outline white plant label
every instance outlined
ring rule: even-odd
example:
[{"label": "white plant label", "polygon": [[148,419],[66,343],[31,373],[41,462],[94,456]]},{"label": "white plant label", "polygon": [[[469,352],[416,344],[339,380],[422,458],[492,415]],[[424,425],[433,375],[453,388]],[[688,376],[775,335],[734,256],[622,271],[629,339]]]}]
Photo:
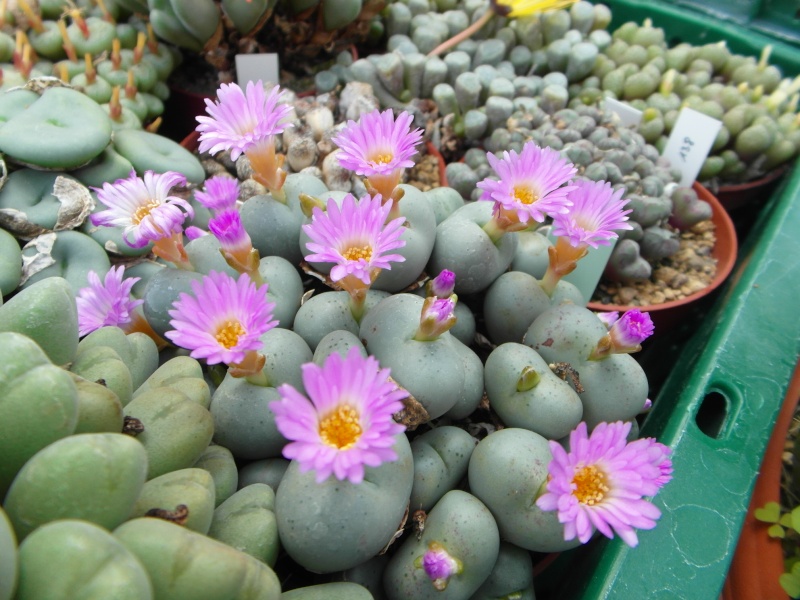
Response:
[{"label": "white plant label", "polygon": [[603,102],[603,110],[606,112],[611,112],[617,115],[623,125],[627,127],[636,128],[641,121],[643,112],[623,102],[610,98],[605,98]]},{"label": "white plant label", "polygon": [[685,107],[680,112],[663,152],[661,156],[668,158],[672,167],[679,169],[682,175],[679,185],[684,186],[691,186],[694,182],[708,155],[722,125],[722,122],[690,108]]},{"label": "white plant label", "polygon": [[235,59],[238,85],[244,89],[249,81],[255,82],[260,80],[265,83],[279,83],[279,68],[278,55],[275,53],[261,53],[259,54],[236,54]]}]

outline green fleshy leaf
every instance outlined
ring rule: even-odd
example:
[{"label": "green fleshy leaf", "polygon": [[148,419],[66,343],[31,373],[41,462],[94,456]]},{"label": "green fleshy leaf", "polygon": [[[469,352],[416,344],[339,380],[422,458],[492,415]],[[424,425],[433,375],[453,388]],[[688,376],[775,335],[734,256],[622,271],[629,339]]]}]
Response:
[{"label": "green fleshy leaf", "polygon": [[791,526],[796,532],[800,533],[800,506],[793,508],[790,514],[791,520]]},{"label": "green fleshy leaf", "polygon": [[785,537],[785,532],[783,527],[779,524],[775,524],[768,528],[768,536],[775,538],[781,538],[781,539]]},{"label": "green fleshy leaf", "polygon": [[780,518],[780,505],[776,502],[768,502],[761,508],[756,509],[754,512],[754,516],[757,520],[768,523],[777,523]]},{"label": "green fleshy leaf", "polygon": [[794,574],[786,573],[780,576],[779,581],[780,585],[789,596],[793,598],[800,598],[800,578],[794,576]]}]

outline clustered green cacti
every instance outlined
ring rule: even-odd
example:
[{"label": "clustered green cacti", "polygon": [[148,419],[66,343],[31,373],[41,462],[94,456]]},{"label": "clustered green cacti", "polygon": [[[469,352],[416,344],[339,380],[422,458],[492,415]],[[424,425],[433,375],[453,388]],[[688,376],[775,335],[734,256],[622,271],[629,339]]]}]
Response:
[{"label": "clustered green cacti", "polygon": [[[622,233],[623,240],[613,252],[606,275],[611,279],[623,281],[646,280],[652,275],[652,264],[679,251],[679,232],[711,217],[710,205],[700,200],[692,189],[677,186],[680,176],[639,133],[618,125],[614,117],[593,106],[582,105],[575,108],[565,108],[551,114],[536,106],[514,112],[507,120],[504,127],[497,127],[485,141],[484,149],[472,148],[466,152],[464,162],[449,163],[446,169],[449,184],[467,197],[476,201],[482,192],[474,184],[493,174],[486,158],[486,152],[502,153],[505,149],[520,152],[525,141],[534,140],[538,145],[559,151],[578,168],[578,177],[596,181],[609,181],[615,189],[624,188],[631,209],[630,220],[633,229]],[[541,270],[547,265],[545,261],[540,264]],[[530,274],[542,276],[543,271]],[[629,260],[632,252],[636,260]]]},{"label": "clustered green cacti", "polygon": [[100,105],[111,118],[113,128],[139,128],[153,122],[162,114],[169,91],[166,81],[179,59],[172,49],[158,42],[151,28],[123,6],[113,1],[86,0],[76,4],[65,0],[53,0],[37,4],[28,0],[19,0],[13,11],[5,11],[0,33],[0,62],[4,63],[2,71],[2,90],[21,85],[32,78],[51,75],[81,91]]},{"label": "clustered green cacti", "polygon": [[[576,3],[570,8],[517,19],[494,18],[472,37],[441,57],[425,54],[481,17],[489,7],[480,0],[436,3],[423,0],[396,2],[386,8],[387,53],[356,61],[341,55],[337,64],[317,76],[318,91],[327,91],[353,79],[371,84],[382,105],[413,111],[413,99],[434,98],[445,121],[445,129],[454,132],[457,146],[488,143],[484,138],[518,108],[532,106],[531,97],[550,111],[581,104],[597,104],[608,96],[625,101],[645,112],[638,130],[647,141],[662,149],[683,105],[723,121],[723,126],[697,179],[730,184],[755,179],[794,159],[800,147],[800,118],[797,113],[799,80],[782,79],[779,69],[768,64],[768,47],[760,59],[732,54],[721,41],[696,47],[684,43],[668,49],[663,30],[647,22],[642,25],[627,23],[609,35],[610,10],[602,4]],[[439,141],[434,133],[434,143],[452,151],[454,143],[450,135]]]},{"label": "clustered green cacti", "polygon": [[759,60],[732,53],[723,42],[711,43],[696,47],[683,43],[671,48],[667,47],[663,30],[646,21],[642,26],[629,21],[613,32],[613,41],[598,58],[592,77],[572,94],[582,102],[593,102],[608,96],[620,99],[643,111],[643,120],[638,129],[647,141],[663,149],[681,108],[688,107],[721,121],[723,125],[699,174],[698,181],[708,181],[714,178],[723,183],[733,183],[755,179],[793,159],[800,149],[800,116],[797,111],[800,86],[800,80],[783,78],[778,68],[768,64],[770,48],[766,46]]},{"label": "clustered green cacti", "polygon": [[230,79],[234,54],[275,51],[280,53],[282,60],[296,53],[306,58],[317,56],[323,50],[341,49],[352,43],[380,37],[383,32],[382,23],[376,15],[384,6],[386,0],[254,0],[246,2],[234,0],[138,0],[141,12],[147,13],[157,35],[162,39],[191,52],[202,53],[206,60],[220,71],[220,80]]}]

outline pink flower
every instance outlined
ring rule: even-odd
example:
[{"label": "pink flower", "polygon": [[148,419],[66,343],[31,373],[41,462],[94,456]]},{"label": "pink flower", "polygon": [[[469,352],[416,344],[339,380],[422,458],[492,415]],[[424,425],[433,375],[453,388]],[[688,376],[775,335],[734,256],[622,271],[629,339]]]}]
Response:
[{"label": "pink flower", "polygon": [[134,309],[144,301],[130,298],[132,286],[141,279],[136,277],[123,280],[124,266],[111,267],[107,273],[102,284],[97,273],[91,269],[88,273],[88,280],[90,285],[79,290],[76,300],[77,304],[79,335],[83,336],[105,326],[122,326],[131,322]]},{"label": "pink flower", "polygon": [[637,309],[632,309],[625,312],[609,329],[609,334],[616,353],[621,353],[637,351],[641,348],[641,343],[654,333],[654,326],[648,312],[642,312]]},{"label": "pink flower", "polygon": [[432,295],[441,298],[448,298],[453,294],[455,282],[455,274],[451,271],[444,269],[435,278],[430,281],[428,291],[428,295]]},{"label": "pink flower", "polygon": [[208,227],[210,232],[217,238],[224,253],[227,252],[236,256],[242,255],[246,257],[252,251],[252,242],[250,237],[244,228],[239,211],[234,208],[230,208],[219,212],[209,221]]},{"label": "pink flower", "polygon": [[134,248],[144,247],[147,243],[170,237],[174,234],[182,232],[184,221],[187,215],[192,218],[195,212],[186,200],[168,194],[173,187],[186,185],[186,178],[179,173],[170,171],[163,174],[157,174],[152,171],[146,171],[143,179],[136,176],[136,172],[132,170],[128,179],[120,179],[113,183],[105,183],[102,188],[94,188],[101,203],[109,209],[90,215],[91,222],[95,225],[114,227],[124,227],[123,240]]},{"label": "pink flower", "polygon": [[239,183],[237,179],[231,177],[215,176],[205,181],[205,192],[197,190],[194,194],[195,198],[201,205],[214,212],[218,212],[236,207],[239,191]]},{"label": "pink flower", "polygon": [[406,427],[395,422],[392,415],[403,408],[402,400],[409,395],[389,380],[389,369],[381,369],[373,356],[362,357],[357,348],[352,348],[345,358],[337,353],[329,355],[322,366],[312,363],[302,364],[302,379],[308,398],[286,383],[277,388],[282,400],[270,403],[269,407],[274,413],[279,432],[290,441],[283,449],[284,458],[297,460],[301,471],[316,470],[316,482],[321,483],[332,474],[338,479],[358,484],[364,480],[364,467],[376,467],[383,463],[396,460],[395,436],[403,432]]},{"label": "pink flower", "polygon": [[362,176],[370,177],[374,175],[388,175],[400,169],[413,167],[414,163],[411,158],[416,152],[415,146],[422,140],[422,129],[409,130],[413,119],[411,113],[403,112],[395,119],[390,108],[381,113],[377,109],[361,116],[358,122],[348,121],[347,127],[331,140],[341,148],[338,158],[342,166]]},{"label": "pink flower", "polygon": [[224,363],[230,365],[241,363],[249,353],[259,351],[263,345],[260,337],[278,324],[272,318],[275,305],[267,301],[267,284],[257,287],[245,273],[236,280],[224,273],[212,271],[200,281],[192,281],[193,296],[182,292],[169,313],[173,329],[165,334],[174,344],[190,350],[192,358],[205,359],[208,364]]},{"label": "pink flower", "polygon": [[428,296],[424,301],[420,318],[420,324],[416,333],[414,339],[420,341],[432,341],[437,339],[455,325],[457,319],[454,313],[457,300],[457,296],[454,294],[448,298],[439,298],[435,296]]},{"label": "pink flower", "polygon": [[236,83],[222,84],[217,92],[218,102],[205,99],[207,116],[203,115],[195,117],[200,124],[195,128],[201,133],[199,140],[199,152],[213,155],[224,150],[229,150],[234,161],[243,153],[282,132],[291,125],[284,120],[291,114],[292,107],[278,102],[283,94],[276,85],[267,94],[261,81],[255,82],[249,81],[244,92]]},{"label": "pink flower", "polygon": [[632,229],[627,216],[632,210],[622,210],[629,200],[620,199],[625,189],[613,190],[608,182],[597,182],[585,180],[574,181],[575,188],[569,195],[572,206],[567,213],[554,215],[553,235],[567,237],[571,245],[576,247],[586,245],[596,248],[600,245],[609,245],[610,241],[618,237],[616,231]]},{"label": "pink flower", "polygon": [[619,311],[603,311],[601,312],[595,312],[596,316],[602,321],[606,328],[610,328],[619,318]]},{"label": "pink flower", "polygon": [[402,262],[406,259],[401,254],[388,254],[393,250],[403,247],[406,241],[402,240],[404,217],[385,222],[392,205],[392,201],[382,204],[380,196],[373,197],[365,196],[358,201],[350,193],[342,199],[341,208],[332,198],[327,201],[327,210],[323,211],[317,207],[313,208],[312,222],[302,227],[312,241],[305,244],[312,253],[305,258],[310,262],[327,262],[336,264],[331,271],[331,278],[335,283],[347,279],[355,279],[365,286],[371,285],[381,269],[391,269],[391,262]]},{"label": "pink flower", "polygon": [[432,581],[434,588],[439,591],[444,591],[451,577],[462,572],[463,568],[462,562],[451,556],[441,544],[435,541],[432,541],[423,555],[414,561],[415,566],[424,570],[426,574]]},{"label": "pink flower", "polygon": [[487,153],[487,159],[495,171],[499,179],[486,178],[476,185],[484,191],[480,199],[495,202],[495,215],[505,216],[513,221],[524,224],[531,220],[543,222],[547,216],[553,216],[567,212],[572,203],[567,195],[575,188],[571,186],[563,186],[576,174],[576,168],[557,152],[549,148],[541,148],[532,142],[527,142],[519,155],[515,150],[503,152],[503,158],[499,159],[492,153]]},{"label": "pink flower", "polygon": [[651,438],[641,439],[628,443],[626,439],[632,424],[619,421],[612,423],[599,423],[588,437],[586,424],[582,422],[570,435],[569,452],[556,442],[549,442],[553,458],[548,467],[549,475],[545,493],[537,499],[536,504],[544,511],[558,510],[558,521],[564,525],[564,538],[568,541],[576,537],[585,544],[596,529],[610,539],[617,533],[628,546],[637,546],[638,540],[635,529],[652,529],[661,515],[660,510],[643,497],[655,495],[661,487],[671,479],[671,462],[667,457],[669,449]]}]

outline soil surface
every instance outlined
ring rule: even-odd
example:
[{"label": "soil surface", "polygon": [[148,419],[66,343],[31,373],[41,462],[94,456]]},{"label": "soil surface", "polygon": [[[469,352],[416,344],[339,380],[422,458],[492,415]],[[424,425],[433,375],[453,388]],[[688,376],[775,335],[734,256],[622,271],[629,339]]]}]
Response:
[{"label": "soil surface", "polygon": [[687,231],[680,234],[680,250],[674,255],[663,260],[654,268],[651,279],[643,282],[628,283],[601,281],[591,301],[607,304],[638,306],[647,306],[685,298],[707,287],[715,277],[717,260],[711,254],[716,240],[715,227],[712,221],[703,221]]}]

